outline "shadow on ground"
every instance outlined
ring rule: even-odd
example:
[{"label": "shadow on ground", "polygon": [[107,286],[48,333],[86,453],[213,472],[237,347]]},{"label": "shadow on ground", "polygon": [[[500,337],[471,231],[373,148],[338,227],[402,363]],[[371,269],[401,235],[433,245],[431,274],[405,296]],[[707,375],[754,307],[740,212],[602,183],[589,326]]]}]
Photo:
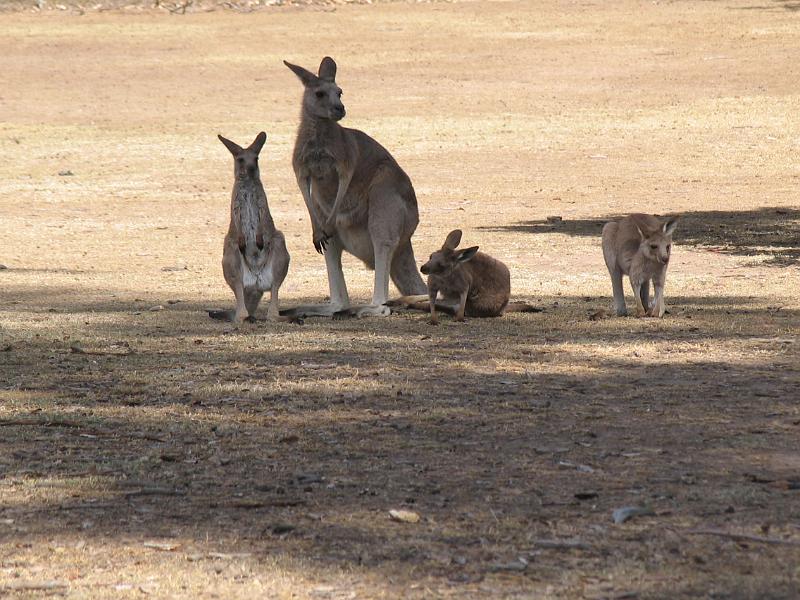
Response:
[{"label": "shadow on ground", "polygon": [[[764,258],[758,264],[780,267],[800,265],[800,210],[786,207],[772,207],[748,211],[701,211],[683,213],[674,237],[677,243],[711,249],[727,254]],[[506,226],[482,228],[491,231],[506,231],[537,234],[548,234],[553,233],[574,236],[600,237],[603,225],[608,221],[618,219],[623,215],[609,215],[603,217],[552,222],[547,220],[528,221]]]},{"label": "shadow on ground", "polygon": [[[424,315],[405,313],[384,321],[316,322],[300,328],[278,323],[228,328],[208,320],[198,304],[182,303],[161,312],[132,315],[126,302],[91,302],[64,288],[35,335],[16,330],[16,340],[0,357],[4,413],[0,421],[0,488],[6,541],[13,546],[61,540],[119,540],[139,548],[146,539],[178,540],[189,555],[209,536],[227,551],[252,553],[259,561],[289,556],[330,569],[365,572],[388,580],[409,575],[460,589],[461,597],[486,597],[480,583],[510,576],[525,585],[562,585],[565,569],[660,573],[664,580],[642,579],[637,591],[656,597],[688,568],[698,581],[696,556],[702,556],[708,577],[748,568],[754,552],[772,557],[774,566],[759,575],[774,583],[785,560],[799,560],[798,549],[756,545],[746,548],[684,532],[702,526],[757,532],[764,522],[788,536],[796,492],[791,487],[800,458],[795,445],[799,418],[793,397],[800,384],[795,337],[786,337],[787,323],[798,316],[766,308],[749,298],[679,298],[680,312],[665,320],[623,319],[588,321],[585,298],[558,298],[560,305],[541,314],[427,327]],[[631,504],[651,506],[656,514],[624,527],[610,523],[612,509]],[[83,325],[81,353],[63,333],[64,318],[98,312],[98,320]],[[541,551],[536,539],[581,539],[582,550]],[[399,507],[422,515],[418,525],[393,523],[387,513]],[[723,343],[749,348],[751,360],[725,359]],[[715,359],[694,351],[714,345]],[[734,577],[721,590],[735,591],[740,584]]]}]

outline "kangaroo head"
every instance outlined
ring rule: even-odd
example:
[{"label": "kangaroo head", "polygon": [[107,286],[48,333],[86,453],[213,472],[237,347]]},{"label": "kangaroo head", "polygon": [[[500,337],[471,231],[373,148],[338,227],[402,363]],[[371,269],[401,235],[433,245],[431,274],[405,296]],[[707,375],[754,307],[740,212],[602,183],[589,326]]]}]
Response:
[{"label": "kangaroo head", "polygon": [[663,264],[667,264],[670,259],[672,243],[672,236],[678,221],[678,217],[670,217],[662,223],[660,227],[654,231],[645,230],[642,226],[637,223],[636,225],[640,235],[640,250],[647,259]]},{"label": "kangaroo head", "polygon": [[453,230],[448,235],[441,249],[431,254],[429,261],[422,265],[421,272],[426,275],[436,275],[443,276],[448,274],[465,262],[473,258],[478,250],[478,246],[457,250],[456,249],[461,240],[462,233],[461,230]]},{"label": "kangaroo head", "polygon": [[299,66],[284,61],[285,65],[294,72],[304,85],[303,110],[308,114],[314,117],[336,121],[342,120],[346,113],[345,108],[341,100],[342,90],[335,82],[335,78],[337,67],[335,62],[331,57],[326,57],[321,61],[317,75]]},{"label": "kangaroo head", "polygon": [[236,179],[240,180],[255,179],[259,178],[258,158],[261,150],[266,140],[266,132],[260,132],[252,143],[248,148],[244,149],[237,144],[227,139],[220,135],[217,136],[234,157],[235,173]]}]

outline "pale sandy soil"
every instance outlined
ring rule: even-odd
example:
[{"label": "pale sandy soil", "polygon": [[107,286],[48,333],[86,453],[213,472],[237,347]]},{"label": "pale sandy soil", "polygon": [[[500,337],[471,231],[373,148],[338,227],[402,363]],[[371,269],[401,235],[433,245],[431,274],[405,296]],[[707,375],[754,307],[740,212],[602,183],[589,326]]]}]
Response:
[{"label": "pale sandy soil", "polygon": [[[485,2],[272,8],[248,14],[226,11],[173,15],[158,11],[3,13],[0,17],[0,262],[0,401],[0,592],[16,597],[423,598],[794,598],[800,596],[800,411],[798,407],[800,308],[800,82],[798,3],[747,0],[711,2]],[[313,67],[325,53],[336,57],[348,115],[345,124],[368,132],[390,149],[415,183],[422,218],[414,240],[419,263],[454,229],[511,267],[514,294],[547,309],[543,313],[429,328],[423,315],[405,313],[383,320],[246,325],[238,328],[210,321],[202,308],[233,303],[219,268],[232,178],[229,155],[215,134],[244,142],[267,130],[261,170],[275,221],[286,234],[293,262],[282,294],[285,305],[321,299],[328,293],[323,262],[311,246],[310,226],[289,162],[302,90],[282,59]],[[610,286],[599,248],[599,228],[609,217],[633,211],[683,214],[666,290],[670,312],[664,320],[587,318],[610,303]],[[344,266],[353,299],[368,300],[372,275],[350,257]],[[655,512],[615,526],[611,510],[632,504]],[[418,512],[422,522],[402,525],[387,517],[397,507]],[[763,538],[750,542],[696,533],[708,529]],[[540,540],[580,540],[579,548],[543,548]]]}]

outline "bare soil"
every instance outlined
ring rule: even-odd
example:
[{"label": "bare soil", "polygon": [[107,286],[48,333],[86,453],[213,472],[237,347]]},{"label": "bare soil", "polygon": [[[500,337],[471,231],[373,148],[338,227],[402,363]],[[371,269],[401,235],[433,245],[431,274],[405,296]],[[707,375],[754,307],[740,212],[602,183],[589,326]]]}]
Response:
[{"label": "bare soil", "polygon": [[[0,442],[0,594],[21,599],[57,595],[73,598],[796,598],[800,596],[800,201],[800,82],[798,3],[781,1],[622,2],[475,2],[454,4],[276,7],[251,13],[143,10],[7,12],[0,16],[0,241]],[[312,248],[309,222],[289,164],[302,90],[281,59],[312,67],[327,53],[337,58],[349,125],[368,132],[390,149],[415,183],[422,217],[414,241],[419,263],[454,229],[511,267],[514,294],[545,312],[429,327],[424,314],[401,312],[385,319],[231,326],[209,320],[203,308],[233,304],[219,267],[233,171],[217,133],[244,143],[266,129],[262,174],[275,221],[286,235],[293,262],[282,294],[284,305],[323,300],[327,292],[324,263]],[[633,211],[683,214],[666,288],[669,312],[664,319],[608,318],[610,284],[599,247],[599,229],[607,219]],[[350,257],[344,265],[353,300],[369,299],[372,274]],[[623,523],[613,523],[612,510],[633,506],[648,510]],[[393,521],[390,510],[413,511],[419,522]]]}]

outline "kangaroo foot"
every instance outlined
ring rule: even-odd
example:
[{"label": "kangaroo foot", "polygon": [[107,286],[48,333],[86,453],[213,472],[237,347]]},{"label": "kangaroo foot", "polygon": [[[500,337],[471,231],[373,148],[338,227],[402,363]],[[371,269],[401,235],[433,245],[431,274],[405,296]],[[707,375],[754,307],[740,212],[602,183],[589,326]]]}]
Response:
[{"label": "kangaroo foot", "polygon": [[332,315],[334,320],[341,320],[353,318],[363,318],[372,316],[383,317],[391,315],[391,308],[383,304],[381,305],[370,305],[350,307],[336,312]]}]

